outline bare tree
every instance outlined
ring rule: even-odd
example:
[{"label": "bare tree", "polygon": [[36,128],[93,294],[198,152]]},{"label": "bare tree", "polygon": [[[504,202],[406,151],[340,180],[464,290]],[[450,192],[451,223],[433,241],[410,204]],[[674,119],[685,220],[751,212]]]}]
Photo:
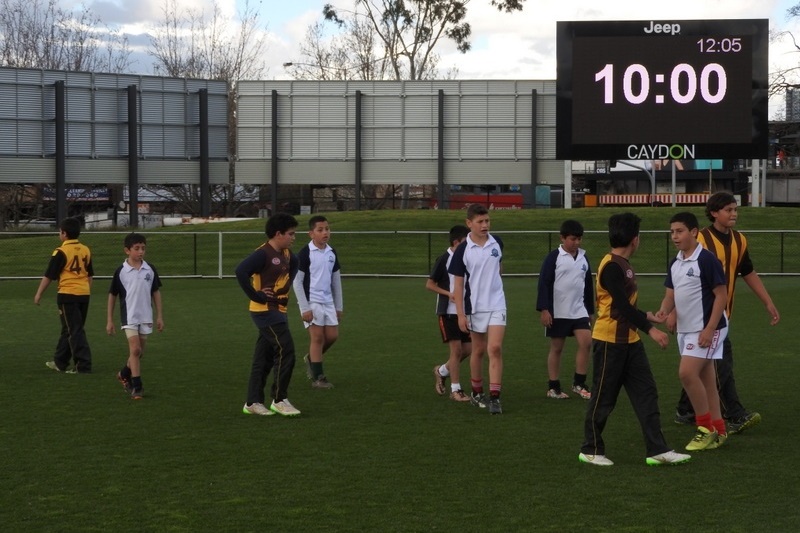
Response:
[{"label": "bare tree", "polygon": [[[305,40],[300,49],[302,61],[284,65],[292,76],[298,79],[341,80],[347,79],[368,80],[418,80],[440,78],[451,79],[457,77],[457,70],[451,69],[442,75],[437,68],[441,57],[434,51],[439,43],[446,40],[453,42],[462,54],[470,50],[471,27],[466,19],[469,0],[355,0],[354,10],[341,10],[328,3],[323,9],[323,20],[308,28]],[[385,186],[366,186],[362,188],[363,199],[367,208],[381,208],[394,199],[399,190],[401,195],[401,206],[406,207],[410,196],[408,185],[399,188],[386,184]],[[524,0],[491,0],[490,4],[505,12],[522,11]],[[353,195],[345,188],[335,191],[337,198],[343,199]],[[334,32],[327,36],[325,22],[335,23]]]},{"label": "bare tree", "polygon": [[266,43],[262,34],[259,13],[247,1],[239,14],[239,19],[235,26],[225,18],[219,5],[214,1],[209,14],[201,10],[182,9],[175,0],[165,0],[162,10],[163,18],[158,26],[152,29],[149,53],[154,59],[156,73],[174,77],[200,78],[229,81],[233,83],[240,79],[259,78],[266,68],[263,58]]},{"label": "bare tree", "polygon": [[54,70],[109,72],[118,73],[127,71],[131,65],[129,44],[126,37],[117,31],[105,27],[102,21],[86,5],[75,11],[69,11],[59,7],[57,0],[0,0],[0,62],[3,66],[23,68],[37,68]]},{"label": "bare tree", "polygon": [[[210,193],[221,195],[220,205],[233,206],[236,202],[235,172],[236,134],[236,123],[237,82],[241,79],[256,79],[262,76],[265,70],[264,55],[266,44],[258,11],[246,1],[235,23],[225,18],[219,5],[214,1],[210,14],[200,10],[182,9],[175,0],[165,0],[162,11],[163,18],[158,26],[153,29],[148,53],[154,58],[156,73],[173,77],[200,78],[226,81],[228,88],[228,151],[230,155],[229,182],[222,192],[215,189]],[[232,215],[230,206],[226,214]]]}]

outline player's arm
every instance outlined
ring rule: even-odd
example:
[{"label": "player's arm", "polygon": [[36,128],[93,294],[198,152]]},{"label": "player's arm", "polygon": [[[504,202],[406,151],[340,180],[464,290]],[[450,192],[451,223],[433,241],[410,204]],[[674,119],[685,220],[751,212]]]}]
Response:
[{"label": "player's arm", "polygon": [[648,334],[661,348],[665,348],[668,343],[668,338],[666,334],[653,326],[647,319],[647,314],[633,306],[629,301],[624,288],[624,284],[625,276],[620,266],[614,263],[610,263],[603,270],[600,283],[610,294],[614,305],[620,314],[640,330]]},{"label": "player's arm", "polygon": [[262,251],[258,250],[243,260],[236,268],[235,273],[238,283],[249,299],[258,303],[263,304],[267,304],[267,296],[264,292],[256,290],[252,285],[251,277],[254,273],[259,272],[264,268],[266,261],[266,254]]},{"label": "player's arm", "polygon": [[46,271],[41,280],[34,297],[34,303],[38,306],[45,291],[53,280],[58,280],[63,269],[66,263],[66,257],[61,251],[57,249],[52,254]]},{"label": "player's arm", "polygon": [[152,294],[152,299],[156,312],[156,325],[159,332],[163,331],[164,327],[163,315],[162,308],[162,299],[160,290],[155,290]]},{"label": "player's arm", "polygon": [[742,278],[745,282],[764,305],[770,317],[770,325],[776,325],[780,320],[780,315],[763,283],[758,275],[754,270],[746,275],[742,276]]},{"label": "player's arm", "polygon": [[713,339],[717,326],[722,318],[724,310],[727,304],[727,288],[723,283],[714,287],[713,292],[715,298],[710,316],[708,322],[700,334],[698,340],[699,347],[708,347]]},{"label": "player's arm", "polygon": [[664,323],[670,315],[675,310],[674,289],[667,287],[665,290],[665,294],[658,310],[654,316],[652,313],[647,313],[647,320],[658,323]]},{"label": "player's arm", "polygon": [[453,297],[456,309],[458,319],[459,329],[464,332],[468,331],[467,321],[464,309],[464,277],[462,276],[454,275]]},{"label": "player's arm", "polygon": [[107,318],[106,331],[108,335],[112,335],[116,333],[113,318],[113,313],[117,297],[114,293],[110,292],[109,291],[107,301]]},{"label": "player's arm", "polygon": [[331,287],[332,293],[334,300],[334,306],[337,314],[337,318],[341,319],[343,312],[343,294],[340,270],[335,270],[332,274]]},{"label": "player's arm", "polygon": [[37,290],[34,297],[34,303],[39,306],[42,295],[45,291],[52,281],[47,276],[43,276],[41,280]]},{"label": "player's arm", "polygon": [[553,251],[546,256],[541,268],[537,288],[537,295],[536,310],[540,312],[540,321],[543,326],[547,328],[552,327],[553,317],[553,296],[555,277],[556,260],[557,256]]}]

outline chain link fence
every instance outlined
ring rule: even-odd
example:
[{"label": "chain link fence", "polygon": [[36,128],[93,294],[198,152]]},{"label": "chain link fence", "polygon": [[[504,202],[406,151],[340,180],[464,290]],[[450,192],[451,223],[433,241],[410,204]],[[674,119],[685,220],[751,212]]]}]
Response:
[{"label": "chain link fence", "polygon": [[[448,246],[448,232],[414,231],[392,231],[333,232],[330,243],[339,253],[343,276],[427,276],[435,260]],[[147,260],[155,265],[163,277],[232,277],[237,264],[264,241],[265,235],[259,232],[185,232],[149,231],[147,235]],[[0,279],[41,278],[51,254],[60,243],[54,232],[0,232]],[[800,275],[800,230],[755,230],[745,232],[756,269],[761,274]],[[544,256],[560,244],[558,233],[538,231],[494,232],[504,240],[503,274],[519,276],[538,275]],[[677,252],[666,231],[643,231],[640,237],[641,245],[631,261],[640,275],[665,275],[668,263]],[[110,277],[124,259],[123,240],[127,232],[100,232],[84,231],[79,239],[92,249],[95,274],[98,278]],[[609,248],[606,231],[588,231],[584,235],[582,244],[594,269]],[[295,252],[307,243],[305,233],[298,233]]]}]

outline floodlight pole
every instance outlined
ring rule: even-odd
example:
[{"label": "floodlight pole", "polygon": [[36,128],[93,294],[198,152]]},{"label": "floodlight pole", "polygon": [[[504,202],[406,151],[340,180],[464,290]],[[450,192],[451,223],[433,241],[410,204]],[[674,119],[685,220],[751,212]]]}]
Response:
[{"label": "floodlight pole", "polygon": [[655,197],[656,192],[655,177],[653,172],[649,170],[645,167],[641,167],[628,163],[623,160],[617,160],[617,164],[620,164],[646,172],[650,180],[651,186],[651,194],[650,205],[652,205]]}]

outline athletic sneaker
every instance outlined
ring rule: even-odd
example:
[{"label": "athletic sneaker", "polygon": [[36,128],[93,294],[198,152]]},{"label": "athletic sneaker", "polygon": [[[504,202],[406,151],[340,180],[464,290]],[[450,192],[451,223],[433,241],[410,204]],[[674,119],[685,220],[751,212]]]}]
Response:
[{"label": "athletic sneaker", "polygon": [[439,365],[436,365],[433,370],[435,377],[435,390],[438,395],[442,396],[446,394],[446,377],[441,376],[439,372]]},{"label": "athletic sneaker", "polygon": [[306,371],[307,377],[310,381],[314,379],[310,358],[310,353],[309,355],[308,353],[304,355],[303,360],[305,364]]},{"label": "athletic sneaker", "polygon": [[674,420],[675,423],[681,425],[686,425],[695,426],[696,424],[695,418],[695,414],[691,412],[683,413],[677,410]]},{"label": "athletic sneaker", "polygon": [[688,451],[697,451],[705,449],[716,440],[718,433],[715,431],[711,431],[700,425],[697,429],[696,433],[690,442],[686,445],[685,449]]},{"label": "athletic sneaker", "polygon": [[486,408],[488,402],[485,393],[477,393],[472,392],[470,396],[470,400],[471,404],[480,408]]},{"label": "athletic sneaker", "polygon": [[457,402],[471,402],[470,397],[466,394],[465,394],[463,390],[459,389],[459,390],[451,392],[449,396],[450,399]]},{"label": "athletic sneaker", "polygon": [[318,378],[311,383],[312,388],[325,389],[330,389],[334,387],[332,383],[328,381],[328,380],[324,375],[320,375]]},{"label": "athletic sneaker", "polygon": [[139,400],[143,399],[143,389],[139,388],[141,389],[133,389],[131,392],[131,398],[134,400]]},{"label": "athletic sneaker", "polygon": [[588,464],[599,466],[612,466],[614,463],[604,455],[592,455],[581,453],[579,453],[579,461]]},{"label": "athletic sneaker", "polygon": [[572,386],[572,391],[580,396],[582,399],[589,400],[591,399],[591,392],[582,384],[576,384]]},{"label": "athletic sneaker", "polygon": [[717,436],[715,440],[705,448],[705,450],[709,450],[718,448],[722,446],[726,441],[727,439],[727,435],[723,434],[717,434]]},{"label": "athletic sneaker", "polygon": [[557,391],[554,389],[549,389],[547,393],[547,397],[549,398],[558,399],[567,399],[569,398],[568,394],[567,394],[562,391]]},{"label": "athletic sneaker", "polygon": [[58,367],[54,361],[46,361],[46,367],[51,369],[57,372],[62,372],[62,370],[58,368]]},{"label": "athletic sneaker", "polygon": [[248,406],[246,402],[243,407],[243,414],[250,414],[266,416],[271,416],[275,414],[269,409],[262,403],[254,403]]},{"label": "athletic sneaker", "polygon": [[296,416],[302,413],[297,409],[289,402],[288,398],[286,398],[277,404],[274,400],[269,408],[276,413],[285,416]]},{"label": "athletic sneaker", "polygon": [[756,412],[750,412],[739,418],[728,420],[728,432],[731,434],[735,434],[740,433],[759,424],[761,421],[761,415]]},{"label": "athletic sneaker", "polygon": [[676,465],[688,462],[691,458],[691,456],[687,454],[678,453],[672,450],[646,458],[646,464],[651,466],[668,465]]},{"label": "athletic sneaker", "polygon": [[502,414],[502,409],[501,402],[499,397],[490,397],[488,401],[488,406],[489,414],[494,415]]},{"label": "athletic sneaker", "polygon": [[125,378],[118,372],[116,378],[117,376],[117,379],[122,385],[125,391],[129,394],[133,392],[133,388],[129,380]]}]

